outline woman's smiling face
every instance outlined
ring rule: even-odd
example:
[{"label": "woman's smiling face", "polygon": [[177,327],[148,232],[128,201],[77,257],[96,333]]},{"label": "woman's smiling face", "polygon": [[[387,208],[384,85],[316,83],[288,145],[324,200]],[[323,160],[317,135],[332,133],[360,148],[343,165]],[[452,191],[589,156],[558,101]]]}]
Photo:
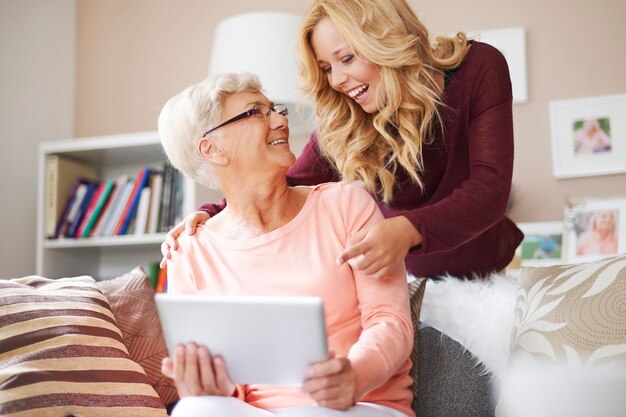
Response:
[{"label": "woman's smiling face", "polygon": [[336,30],[335,26],[329,18],[323,18],[315,27],[312,33],[311,42],[320,69],[325,73],[329,83],[333,89],[346,95],[356,102],[368,113],[374,113],[379,110],[377,94],[379,79],[379,71],[375,65],[356,56],[349,46]]},{"label": "woman's smiling face", "polygon": [[[288,118],[272,110],[267,117],[261,114],[257,114],[227,125],[221,128],[223,133],[221,137],[215,139],[225,151],[235,166],[248,168],[255,167],[281,167],[287,170],[295,161],[295,157],[289,146]],[[266,106],[267,111],[273,104],[262,93],[255,93],[241,92],[230,95],[224,102],[222,121],[227,120],[251,109],[256,105]]]}]

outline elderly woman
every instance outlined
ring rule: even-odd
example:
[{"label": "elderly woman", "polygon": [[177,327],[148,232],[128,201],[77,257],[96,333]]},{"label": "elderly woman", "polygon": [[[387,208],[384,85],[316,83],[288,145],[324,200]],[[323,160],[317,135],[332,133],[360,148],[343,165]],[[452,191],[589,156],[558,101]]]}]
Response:
[{"label": "elderly woman", "polygon": [[404,265],[400,261],[391,274],[381,279],[375,279],[345,264],[336,264],[336,254],[342,251],[350,235],[384,218],[366,190],[354,185],[332,183],[309,187],[288,187],[285,174],[296,158],[289,148],[289,133],[286,107],[269,101],[262,93],[258,79],[250,74],[224,74],[187,88],[166,103],[159,116],[159,133],[168,158],[176,168],[205,186],[219,188],[230,204],[200,227],[194,235],[183,234],[168,264],[169,292],[175,293],[269,295],[314,295],[323,297],[330,355],[327,360],[311,365],[301,388],[254,385],[236,385],[228,379],[227,364],[219,357],[210,357],[210,346],[178,346],[174,356],[163,361],[163,373],[175,380],[181,399],[174,411],[174,416],[349,416],[412,417],[409,369],[413,337]]}]

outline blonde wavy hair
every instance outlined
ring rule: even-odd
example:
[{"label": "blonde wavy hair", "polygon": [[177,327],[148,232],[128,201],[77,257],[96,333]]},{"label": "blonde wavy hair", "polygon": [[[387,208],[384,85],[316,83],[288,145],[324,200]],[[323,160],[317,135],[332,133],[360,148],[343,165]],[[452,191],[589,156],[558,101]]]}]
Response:
[{"label": "blonde wavy hair", "polygon": [[[433,76],[435,72],[457,67],[463,59],[467,50],[467,38],[462,32],[451,38],[440,37],[431,45],[428,32],[405,0],[316,0],[306,14],[296,42],[303,92],[314,100],[314,109],[318,122],[318,137],[322,151],[335,165],[344,180],[362,180],[368,190],[376,193],[386,203],[391,202],[397,170],[401,167],[409,174],[414,183],[423,189],[424,185],[421,176],[423,168],[422,145],[432,141],[433,124],[439,120],[438,106],[442,104],[438,87]],[[380,73],[376,99],[380,110],[372,114],[367,113],[349,97],[331,88],[326,75],[318,66],[311,42],[311,36],[317,24],[324,18],[330,18],[338,32],[357,56],[374,64]]]}]

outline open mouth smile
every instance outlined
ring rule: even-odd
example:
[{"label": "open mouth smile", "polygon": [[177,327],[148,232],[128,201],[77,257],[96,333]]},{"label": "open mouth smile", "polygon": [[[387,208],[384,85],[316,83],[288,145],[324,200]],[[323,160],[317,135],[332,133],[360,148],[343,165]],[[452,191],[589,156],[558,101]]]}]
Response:
[{"label": "open mouth smile", "polygon": [[267,143],[271,146],[274,146],[282,144],[286,144],[287,142],[287,140],[283,138],[278,138],[280,139],[276,139],[269,142]]},{"label": "open mouth smile", "polygon": [[350,97],[356,100],[358,100],[364,96],[367,92],[369,88],[369,85],[365,84],[351,90],[347,93]]}]

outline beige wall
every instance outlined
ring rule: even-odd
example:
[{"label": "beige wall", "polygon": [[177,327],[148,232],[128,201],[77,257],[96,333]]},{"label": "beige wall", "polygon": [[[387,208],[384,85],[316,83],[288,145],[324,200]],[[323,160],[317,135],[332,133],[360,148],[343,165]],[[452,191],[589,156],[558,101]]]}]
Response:
[{"label": "beige wall", "polygon": [[[435,36],[461,30],[470,31],[523,25],[527,32],[529,101],[514,106],[516,151],[514,179],[516,194],[511,216],[518,221],[560,220],[565,196],[607,196],[626,193],[626,174],[562,180],[555,180],[552,174],[548,104],[550,100],[620,93],[626,93],[626,49],[623,43],[626,38],[626,3],[622,0],[553,0],[504,1],[476,0],[469,2],[442,0],[430,2],[414,0],[410,2]],[[76,136],[84,136],[155,129],[157,113],[165,100],[188,84],[201,80],[207,72],[213,27],[224,17],[249,11],[276,10],[303,13],[310,4],[310,0],[229,0],[225,1],[191,0],[78,0],[77,39]]]},{"label": "beige wall", "polygon": [[0,186],[0,229],[4,237],[0,240],[0,279],[33,274],[35,270],[37,168],[38,146],[41,141],[68,138],[74,134],[75,38],[76,0],[0,0],[0,138],[2,145],[0,156],[1,177]]}]

